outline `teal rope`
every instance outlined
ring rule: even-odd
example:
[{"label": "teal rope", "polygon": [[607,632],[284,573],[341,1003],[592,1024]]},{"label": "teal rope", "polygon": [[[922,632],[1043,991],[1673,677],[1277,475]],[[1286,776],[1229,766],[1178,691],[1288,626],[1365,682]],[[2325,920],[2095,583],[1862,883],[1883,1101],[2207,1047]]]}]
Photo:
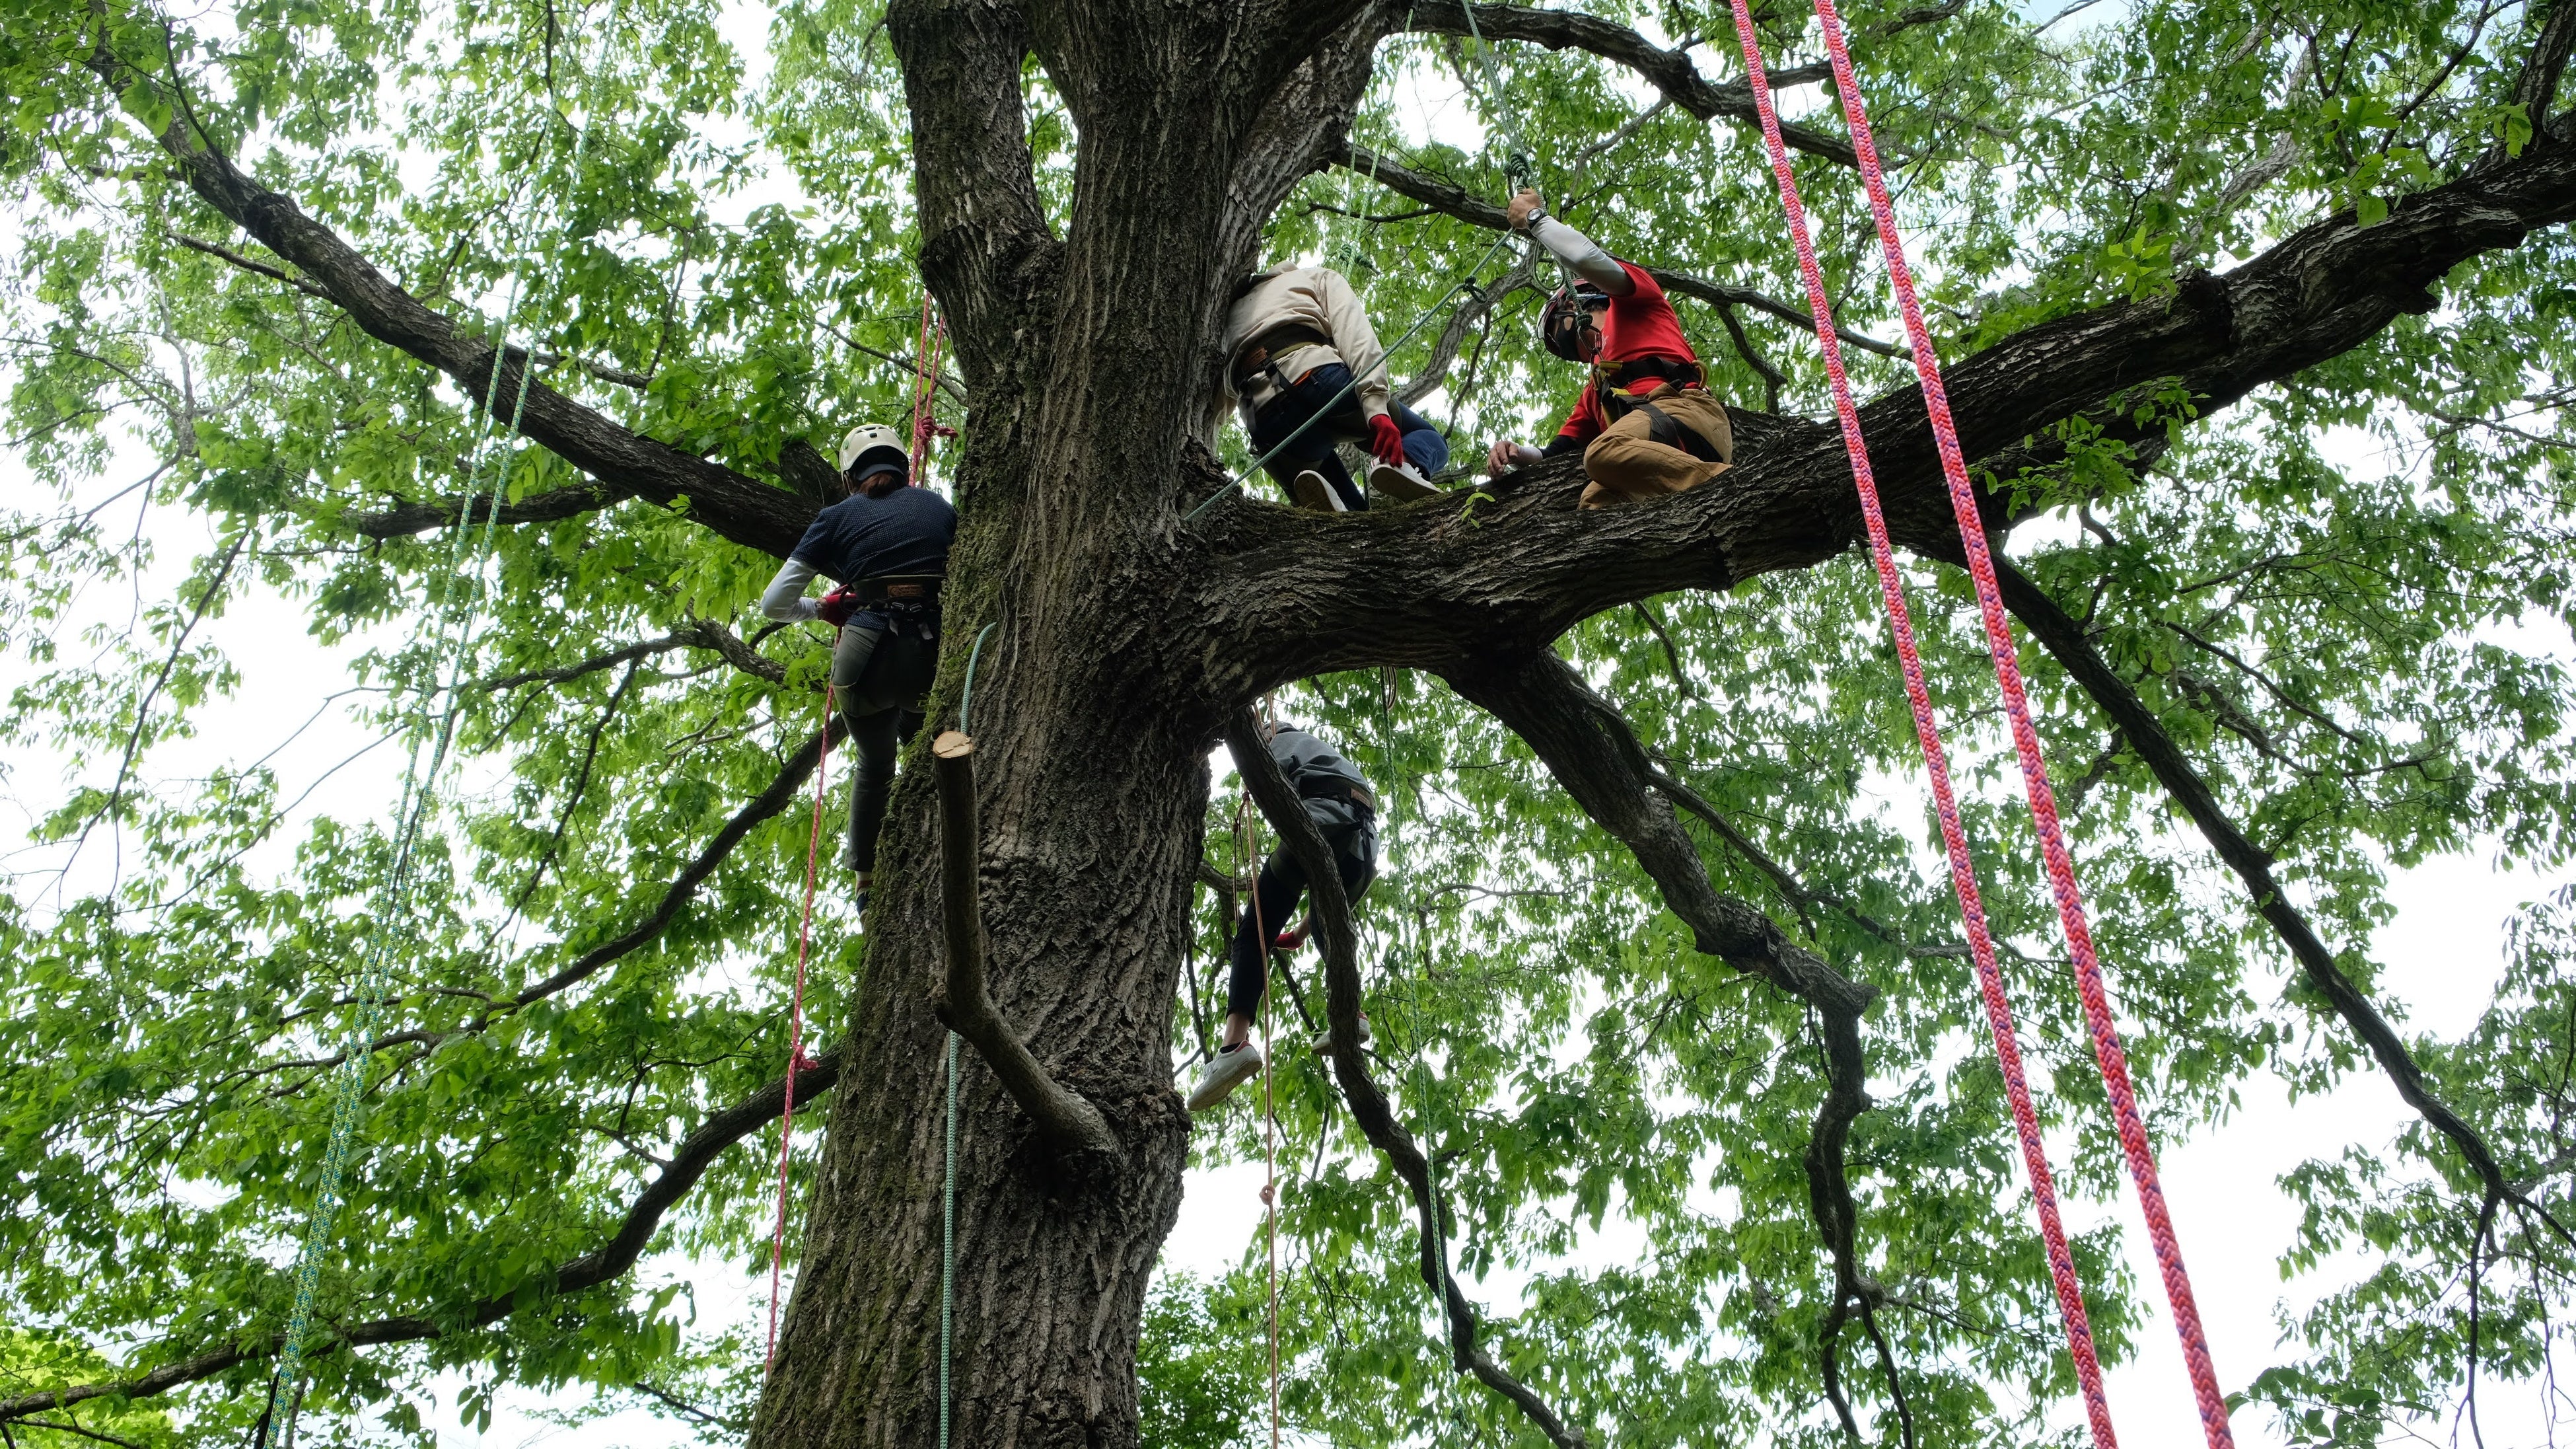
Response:
[{"label": "teal rope", "polygon": [[[1275,456],[1317,424],[1355,390],[1361,380],[1355,375],[1328,403],[1186,515],[1183,522],[1194,522],[1245,482],[1255,472],[1266,466]],[[1512,239],[1507,231],[1470,268],[1466,280],[1456,283],[1431,303],[1401,337],[1384,351],[1388,359],[1414,338],[1452,297],[1475,288],[1474,275]]]},{"label": "teal rope", "polygon": [[[274,1424],[281,1393],[290,1405],[277,1443],[291,1449],[300,1424],[308,1346],[316,1313],[323,1260],[328,1257],[347,1170],[364,1110],[369,1048],[393,999],[395,924],[409,917],[413,896],[412,864],[435,799],[435,785],[455,740],[461,709],[460,685],[488,594],[481,579],[496,546],[498,517],[519,451],[510,441],[488,448],[508,352],[508,339],[522,296],[521,275],[515,272],[495,339],[495,357],[474,432],[463,514],[450,542],[440,622],[421,708],[425,723],[432,701],[445,695],[424,763],[421,734],[415,730],[397,808],[394,858],[370,914],[372,933],[359,977],[358,1010],[345,1034],[329,1139],[298,1257],[284,1346],[263,1418]],[[532,349],[523,361],[506,438],[523,437],[525,409],[536,364]],[[500,461],[490,476],[490,505],[479,534],[470,515],[494,454]],[[577,171],[590,138],[587,125],[578,133],[572,164]],[[459,605],[458,587],[470,579],[474,586]],[[607,27],[612,43],[616,13],[612,8]],[[442,655],[447,679],[439,682]]]},{"label": "teal rope", "polygon": [[[955,1264],[955,1206],[957,1174],[958,1035],[952,1031],[947,1036],[945,1064],[946,1094],[944,1173],[942,1200],[942,1263],[938,1376],[938,1447],[949,1449],[951,1428],[951,1376],[952,1368]],[[968,733],[974,681],[982,647],[997,625],[998,621],[985,624],[973,643],[961,694],[959,733]]]},{"label": "teal rope", "polygon": [[997,626],[998,620],[984,626],[977,636],[972,647],[961,696],[959,733],[970,733],[968,726],[975,675],[981,649],[987,637]]},{"label": "teal rope", "polygon": [[938,1449],[949,1449],[951,1423],[951,1370],[953,1335],[953,1296],[956,1260],[954,1231],[957,1172],[956,1154],[959,1038],[952,1030],[947,1037],[946,1058],[945,1169],[943,1191],[943,1263],[941,1285],[940,1343],[938,1374]]}]

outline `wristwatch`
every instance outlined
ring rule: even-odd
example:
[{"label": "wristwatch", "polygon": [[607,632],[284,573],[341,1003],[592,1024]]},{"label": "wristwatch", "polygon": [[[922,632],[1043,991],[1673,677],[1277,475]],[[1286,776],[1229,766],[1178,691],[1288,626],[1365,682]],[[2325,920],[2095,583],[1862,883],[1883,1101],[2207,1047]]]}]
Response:
[{"label": "wristwatch", "polygon": [[1517,228],[1525,234],[1531,234],[1537,224],[1552,219],[1542,206],[1530,211]]}]

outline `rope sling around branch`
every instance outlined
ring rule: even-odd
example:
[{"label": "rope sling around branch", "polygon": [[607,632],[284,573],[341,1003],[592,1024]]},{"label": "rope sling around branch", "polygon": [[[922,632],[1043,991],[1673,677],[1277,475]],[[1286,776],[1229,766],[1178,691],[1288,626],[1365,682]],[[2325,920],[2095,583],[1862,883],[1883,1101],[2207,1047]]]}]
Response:
[{"label": "rope sling around branch", "polygon": [[[2060,915],[2076,966],[2079,991],[2123,1147],[2150,1230],[2210,1449],[2232,1449],[2232,1437],[2199,1317],[2162,1195],[2046,777],[1976,505],[1914,288],[1833,0],[1814,0],[1849,124],[1938,447]],[[1822,280],[1783,143],[1746,0],[1731,0],[1751,87],[1816,322],[1928,768],[1932,774],[1945,844],[2039,1209],[2055,1283],[2098,1449],[2115,1444],[2071,1258],[2067,1254],[2011,1023],[1958,817],[1858,419],[1827,310]]]}]

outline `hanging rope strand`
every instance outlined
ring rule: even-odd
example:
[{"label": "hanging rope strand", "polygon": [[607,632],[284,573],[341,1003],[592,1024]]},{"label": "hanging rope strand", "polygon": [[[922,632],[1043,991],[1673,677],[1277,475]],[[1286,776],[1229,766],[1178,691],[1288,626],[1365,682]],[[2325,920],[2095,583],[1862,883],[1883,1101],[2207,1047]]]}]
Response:
[{"label": "hanging rope strand", "polygon": [[2034,726],[1975,494],[1970,485],[1934,349],[1926,327],[1834,0],[1813,0],[1927,408],[2008,718],[2032,818],[2039,837],[2100,1072],[2114,1110],[2118,1135],[2151,1239],[2210,1449],[2233,1449],[2228,1414],[2139,1107]]},{"label": "hanging rope strand", "polygon": [[[494,341],[494,358],[472,434],[464,509],[450,539],[428,667],[396,808],[394,848],[387,875],[370,905],[371,936],[359,975],[356,1010],[345,1034],[328,1142],[294,1272],[294,1289],[278,1371],[273,1375],[262,1427],[277,1421],[281,1395],[287,1404],[279,1444],[291,1449],[300,1426],[309,1344],[317,1309],[322,1265],[331,1247],[347,1169],[364,1112],[369,1050],[393,997],[393,946],[413,908],[413,863],[435,802],[436,784],[453,744],[462,708],[461,682],[490,592],[484,577],[496,543],[498,515],[514,469],[535,362],[532,347],[523,353],[506,435],[496,448],[491,441],[513,328],[523,293],[523,274],[515,268]],[[614,43],[618,8],[613,4],[603,27],[601,65],[594,69],[571,164],[578,174],[597,110],[597,86]],[[472,517],[477,497],[491,500],[479,533]],[[513,254],[527,249],[525,225],[513,229]],[[447,702],[432,725],[429,717],[441,697]],[[498,457],[487,488],[484,477]]]},{"label": "hanging rope strand", "polygon": [[831,723],[836,691],[827,680],[819,735],[812,821],[792,997],[789,1046],[777,1176],[777,1196],[764,1374],[774,1371],[776,1361],[784,1238],[788,1210],[792,1143],[794,1129],[797,1074],[811,1065],[803,1048],[802,1002],[806,983],[829,758]]},{"label": "hanging rope strand", "polygon": [[1831,313],[1830,304],[1771,98],[1767,75],[1746,0],[1731,0],[1750,85],[1821,348],[1920,745],[1988,1023],[2032,1191],[2053,1284],[2096,1449],[2116,1449],[2097,1353],[2016,1035],[2012,1011],[2000,973],[1924,672]]},{"label": "hanging rope strand", "polygon": [[[937,1449],[949,1449],[951,1436],[952,1368],[954,1326],[955,1238],[959,1048],[961,1038],[953,1031],[947,1033],[945,1049],[945,1103],[942,1202],[942,1261],[937,1388]],[[971,734],[971,707],[981,648],[998,625],[997,621],[985,624],[973,641],[961,691],[958,729],[961,734]]]}]

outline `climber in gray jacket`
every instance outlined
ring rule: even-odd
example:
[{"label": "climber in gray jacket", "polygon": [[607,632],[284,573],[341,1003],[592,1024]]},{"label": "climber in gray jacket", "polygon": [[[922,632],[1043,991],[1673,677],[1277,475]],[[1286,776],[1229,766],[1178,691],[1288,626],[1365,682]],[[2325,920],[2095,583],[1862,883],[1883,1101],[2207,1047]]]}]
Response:
[{"label": "climber in gray jacket", "polygon": [[[1250,908],[1242,915],[1233,939],[1227,1015],[1218,1052],[1206,1065],[1186,1102],[1192,1112],[1211,1109],[1263,1067],[1261,1051],[1249,1041],[1251,1025],[1267,986],[1267,952],[1274,946],[1293,947],[1303,942],[1308,927],[1286,925],[1309,885],[1303,870],[1284,847],[1273,852],[1258,874]],[[1376,798],[1357,768],[1312,734],[1273,720],[1265,726],[1272,758],[1302,799],[1307,815],[1332,850],[1346,897],[1356,903],[1376,877]],[[1328,1034],[1314,1043],[1318,1052],[1329,1047]]]}]

